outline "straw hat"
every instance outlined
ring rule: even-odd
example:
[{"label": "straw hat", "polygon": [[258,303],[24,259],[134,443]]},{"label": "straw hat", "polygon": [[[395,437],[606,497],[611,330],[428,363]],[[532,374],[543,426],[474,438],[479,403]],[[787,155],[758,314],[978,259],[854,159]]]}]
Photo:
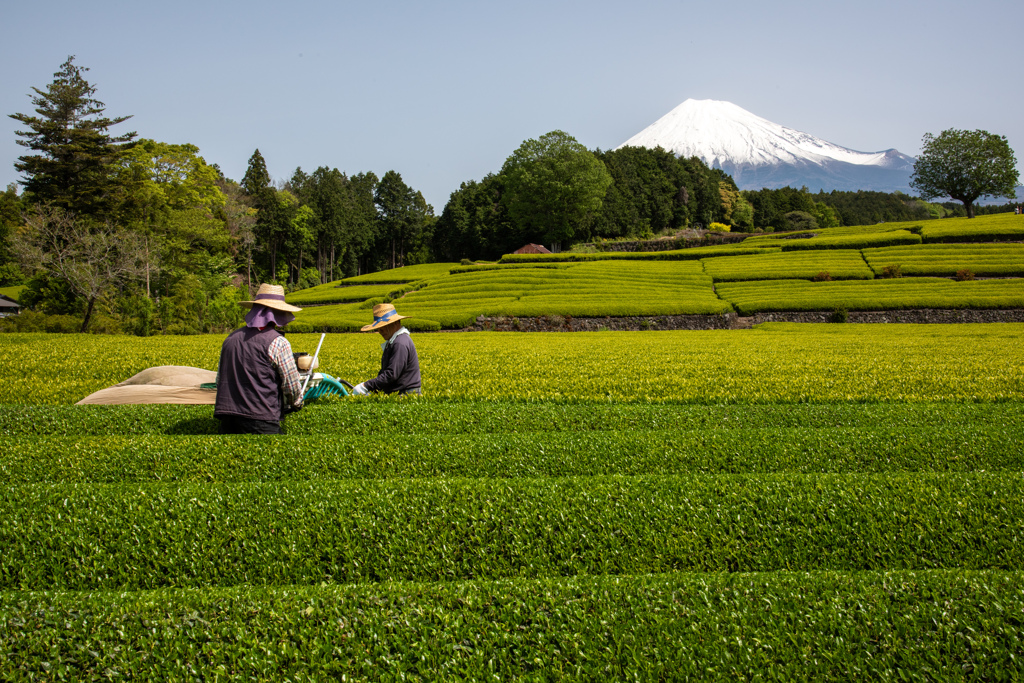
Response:
[{"label": "straw hat", "polygon": [[365,332],[377,330],[399,320],[407,318],[407,316],[403,316],[398,314],[393,305],[386,303],[382,303],[374,306],[372,312],[374,319],[373,323],[362,327],[361,331]]},{"label": "straw hat", "polygon": [[284,287],[278,285],[274,285],[263,283],[260,287],[254,301],[242,301],[238,304],[245,308],[251,308],[254,304],[259,304],[276,310],[294,313],[302,310],[301,308],[285,303]]}]

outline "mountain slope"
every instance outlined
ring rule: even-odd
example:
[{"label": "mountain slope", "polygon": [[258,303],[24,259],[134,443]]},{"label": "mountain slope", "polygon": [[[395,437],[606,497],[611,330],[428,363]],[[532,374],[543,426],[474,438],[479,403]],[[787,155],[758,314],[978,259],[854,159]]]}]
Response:
[{"label": "mountain slope", "polygon": [[910,192],[909,181],[915,159],[893,149],[868,153],[851,150],[757,116],[729,102],[689,99],[620,146],[662,147],[680,156],[698,156],[713,168],[719,168],[730,174],[741,189],[751,189],[807,186],[811,190],[865,190]]}]

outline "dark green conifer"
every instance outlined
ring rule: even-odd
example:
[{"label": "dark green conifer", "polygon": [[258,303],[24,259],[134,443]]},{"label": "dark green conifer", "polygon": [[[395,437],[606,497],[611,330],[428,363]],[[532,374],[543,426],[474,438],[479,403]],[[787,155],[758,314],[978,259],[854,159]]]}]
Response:
[{"label": "dark green conifer", "polygon": [[16,131],[17,143],[36,153],[19,157],[14,167],[24,175],[21,182],[30,201],[34,203],[47,203],[77,214],[103,218],[111,203],[115,188],[114,169],[119,157],[137,135],[133,132],[113,137],[107,132],[110,128],[127,120],[130,116],[111,118],[103,116],[105,105],[94,98],[96,90],[82,75],[89,69],[75,65],[73,56],[69,56],[46,89],[32,88],[37,95],[31,98],[37,115],[13,114],[9,116],[25,125],[28,129]]}]

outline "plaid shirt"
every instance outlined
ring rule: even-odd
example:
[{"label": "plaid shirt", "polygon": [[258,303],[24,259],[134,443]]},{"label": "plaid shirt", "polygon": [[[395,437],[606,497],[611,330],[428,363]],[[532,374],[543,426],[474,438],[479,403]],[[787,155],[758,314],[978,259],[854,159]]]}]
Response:
[{"label": "plaid shirt", "polygon": [[268,350],[272,363],[278,374],[285,404],[295,407],[301,407],[303,403],[301,393],[302,386],[290,343],[282,336],[275,339],[270,345]]}]

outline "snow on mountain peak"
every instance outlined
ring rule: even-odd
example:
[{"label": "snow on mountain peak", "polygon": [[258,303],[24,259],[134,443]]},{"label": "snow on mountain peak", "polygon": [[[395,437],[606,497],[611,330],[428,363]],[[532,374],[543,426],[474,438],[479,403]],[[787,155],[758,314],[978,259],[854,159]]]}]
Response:
[{"label": "snow on mountain peak", "polygon": [[[877,184],[864,175],[872,168],[908,175],[914,160],[893,149],[869,153],[855,151],[790,128],[772,122],[725,101],[689,99],[619,146],[660,147],[682,157],[698,156],[710,167],[720,168],[734,175],[736,181],[743,187],[740,176],[745,175],[750,179],[767,180],[768,173],[778,182],[787,179],[797,180],[810,172],[810,178],[823,174],[822,187],[829,184],[840,187],[853,183],[860,186]],[[798,172],[778,171],[785,168],[802,169]],[[887,174],[885,185],[897,179]],[[901,187],[907,183],[901,178],[897,182]],[[829,183],[830,177],[838,182]],[[857,172],[852,167],[864,169]]]},{"label": "snow on mountain peak", "polygon": [[699,156],[711,167],[720,167],[724,164],[762,165],[769,164],[809,162],[819,164],[828,159],[859,165],[890,166],[888,151],[870,153],[858,152],[820,139],[808,134],[772,122],[726,101],[688,99],[620,146],[660,147],[682,156]]}]

